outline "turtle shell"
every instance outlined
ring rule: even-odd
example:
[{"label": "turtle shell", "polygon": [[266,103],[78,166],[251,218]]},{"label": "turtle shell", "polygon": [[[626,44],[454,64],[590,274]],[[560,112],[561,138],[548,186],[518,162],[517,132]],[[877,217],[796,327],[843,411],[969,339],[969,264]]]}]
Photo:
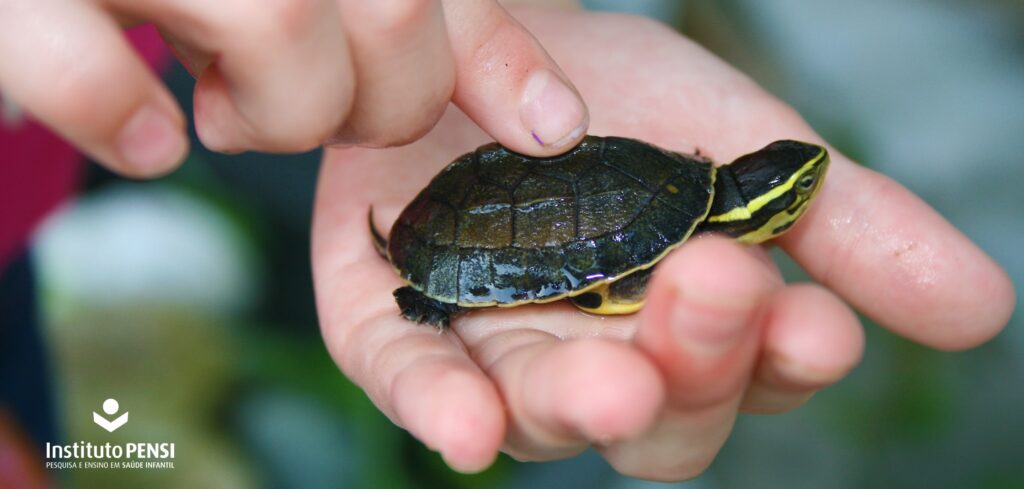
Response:
[{"label": "turtle shell", "polygon": [[670,249],[685,241],[707,214],[713,195],[714,169],[709,161],[700,157],[672,153],[633,139],[588,136],[572,151],[553,158],[535,158],[517,154],[495,144],[483,146],[451,163],[404,209],[392,229],[388,242],[388,257],[406,282],[432,299],[465,307],[478,307],[548,301],[579,294],[601,283],[612,281],[658,262]]}]

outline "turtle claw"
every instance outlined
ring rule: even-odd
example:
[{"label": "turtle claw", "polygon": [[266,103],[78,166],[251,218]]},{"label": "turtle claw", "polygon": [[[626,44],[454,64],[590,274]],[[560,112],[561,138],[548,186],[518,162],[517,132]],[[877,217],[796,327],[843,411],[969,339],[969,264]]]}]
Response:
[{"label": "turtle claw", "polygon": [[395,290],[393,294],[404,318],[422,324],[429,324],[441,330],[445,329],[449,326],[451,317],[458,313],[461,309],[457,304],[444,303],[428,297],[410,286],[406,286]]}]

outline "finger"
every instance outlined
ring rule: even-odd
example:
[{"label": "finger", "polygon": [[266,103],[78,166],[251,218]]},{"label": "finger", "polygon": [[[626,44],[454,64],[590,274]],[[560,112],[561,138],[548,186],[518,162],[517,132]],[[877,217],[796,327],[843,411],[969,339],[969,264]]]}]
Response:
[{"label": "finger", "polygon": [[658,266],[635,342],[660,367],[668,389],[668,405],[659,421],[640,437],[604,447],[601,452],[617,470],[627,475],[662,480],[688,479],[704,471],[728,436],[758,353],[762,325],[761,304],[771,291],[781,287],[781,280],[772,268],[735,243],[720,237],[711,237],[688,244]]},{"label": "finger", "polygon": [[381,147],[409,143],[424,135],[439,119],[450,99],[455,86],[455,69],[441,5],[437,0],[417,0],[394,2],[367,2],[363,0],[339,0],[343,13],[343,19],[352,51],[356,80],[356,97],[349,118],[331,142]]},{"label": "finger", "polygon": [[578,143],[585,134],[589,121],[587,109],[577,91],[532,35],[495,2],[474,0],[447,0],[443,4],[456,65],[456,85],[453,100],[469,117],[498,141],[514,151],[535,156],[549,156],[563,152]]},{"label": "finger", "polygon": [[699,409],[720,404],[735,397],[745,384],[759,345],[761,319],[759,308],[770,292],[782,287],[782,281],[772,266],[752,254],[750,249],[725,238],[712,236],[694,240],[656,268],[647,307],[642,311],[641,324],[634,341],[654,359],[666,377],[671,394],[668,402],[677,409]]},{"label": "finger", "polygon": [[398,425],[406,429],[429,448],[438,451],[451,467],[461,471],[474,472],[484,469],[493,462],[505,433],[505,422],[501,400],[495,391],[493,385],[466,354],[452,334],[440,334],[434,329],[413,324],[394,314],[388,313],[369,322],[352,325],[324,321],[323,328],[325,342],[334,359],[350,379],[365,390],[373,402]]},{"label": "finger", "polygon": [[1000,331],[1007,324],[1015,302],[1013,287],[1004,271],[990,258],[946,220],[904,187],[877,173],[855,165],[837,154],[819,196],[798,226],[779,240],[781,245],[814,278],[836,292],[855,307],[879,323],[910,339],[941,349],[963,349],[982,343]]},{"label": "finger", "polygon": [[333,0],[292,0],[266,3],[257,8],[245,0],[213,2],[186,1],[170,2],[107,0],[114,8],[140,18],[153,19],[173,40],[177,53],[186,56],[185,64],[198,76],[194,97],[195,123],[200,140],[210,149],[231,152],[249,149],[274,152],[305,151],[320,145],[338,129],[351,108],[354,88],[351,59],[340,16]]},{"label": "finger", "polygon": [[[400,286],[400,281],[388,264],[374,253],[366,228],[365,213],[352,211],[347,204],[331,198],[338,185],[349,185],[339,165],[325,165],[320,181],[313,234],[313,266],[318,311],[323,337],[332,357],[347,376],[363,388],[381,411],[428,446],[440,452],[449,465],[461,471],[475,471],[487,467],[495,457],[505,435],[504,407],[492,383],[469,357],[460,341],[451,333],[440,334],[433,328],[416,325],[400,318],[390,291]],[[369,206],[353,202],[357,208],[364,210]]]},{"label": "finger", "polygon": [[4,2],[0,19],[0,89],[24,108],[98,161],[121,173],[131,176],[153,176],[171,171],[184,157],[189,146],[184,132],[184,117],[171,96],[134,52],[112,18],[85,2],[58,2],[51,0],[40,0],[31,2]]},{"label": "finger", "polygon": [[[649,361],[626,344],[618,341],[593,339],[563,341],[545,332],[530,328],[489,331],[479,327],[489,322],[488,314],[473,314],[459,319],[455,327],[481,366],[494,380],[506,402],[509,418],[507,440],[503,451],[520,460],[550,460],[568,457],[582,451],[592,442],[608,442],[633,436],[650,425],[662,404],[663,390],[660,377]],[[500,313],[530,317],[542,321],[528,308],[518,308]]]},{"label": "finger", "polygon": [[777,291],[767,299],[763,315],[765,332],[762,352],[754,377],[744,396],[742,409],[749,412],[770,413],[784,412],[799,406],[816,391],[841,379],[859,362],[864,348],[864,334],[858,320],[850,308],[824,288],[813,285],[796,285]]}]

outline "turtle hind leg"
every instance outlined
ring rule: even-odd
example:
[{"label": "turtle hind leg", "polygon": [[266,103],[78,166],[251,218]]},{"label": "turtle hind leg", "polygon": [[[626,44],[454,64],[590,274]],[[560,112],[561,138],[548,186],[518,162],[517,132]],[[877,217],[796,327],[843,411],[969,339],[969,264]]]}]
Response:
[{"label": "turtle hind leg", "polygon": [[578,308],[588,313],[602,315],[616,315],[631,314],[637,312],[644,304],[647,283],[650,277],[651,269],[638,271],[612,283],[599,286],[590,291],[571,298],[570,301]]},{"label": "turtle hind leg", "polygon": [[393,294],[404,318],[418,323],[431,325],[441,329],[448,328],[451,318],[462,310],[457,304],[445,303],[428,297],[410,286],[406,286],[395,290]]}]

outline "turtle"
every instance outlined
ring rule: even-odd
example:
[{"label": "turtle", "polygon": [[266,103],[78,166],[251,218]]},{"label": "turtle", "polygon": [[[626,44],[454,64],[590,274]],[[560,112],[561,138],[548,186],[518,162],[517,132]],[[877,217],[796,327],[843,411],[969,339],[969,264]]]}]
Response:
[{"label": "turtle", "polygon": [[508,307],[566,299],[584,312],[600,315],[632,314],[642,307],[647,283],[655,264],[696,233],[721,233],[748,244],[760,243],[784,233],[804,214],[821,185],[829,163],[828,150],[817,144],[782,139],[717,168],[706,156],[669,151],[635,139],[587,135],[576,147],[556,157],[538,158],[519,154],[492,142],[453,160],[402,210],[386,239],[374,226],[371,207],[369,215],[371,237],[379,253],[388,260],[406,284],[392,293],[404,318],[444,329],[458,313],[478,307]]}]

